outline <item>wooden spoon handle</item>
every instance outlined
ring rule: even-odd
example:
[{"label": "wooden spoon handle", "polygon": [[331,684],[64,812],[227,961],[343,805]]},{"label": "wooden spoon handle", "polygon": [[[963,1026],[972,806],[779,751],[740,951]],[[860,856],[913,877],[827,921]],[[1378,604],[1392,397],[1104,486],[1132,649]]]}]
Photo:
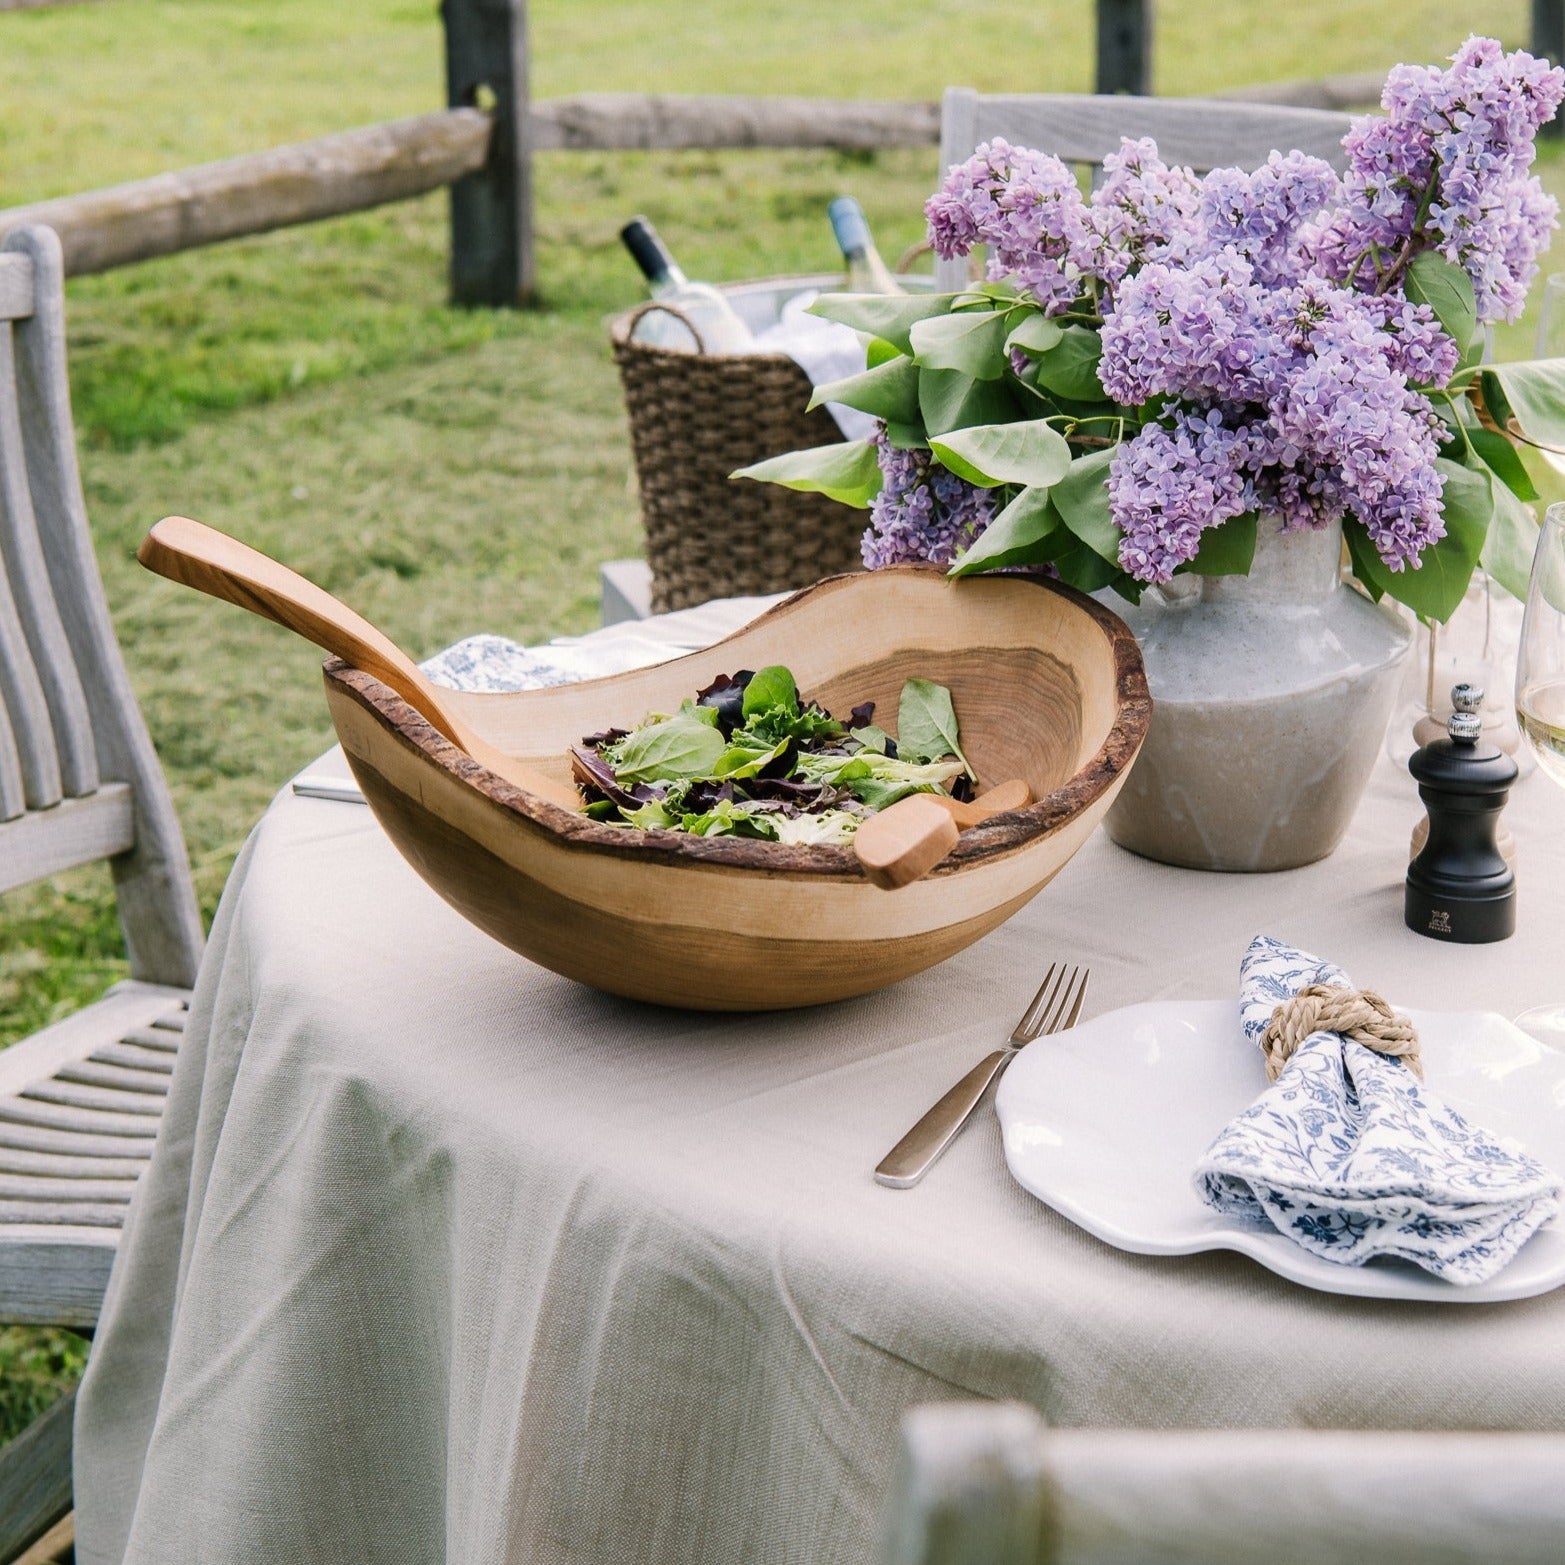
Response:
[{"label": "wooden spoon handle", "polygon": [[914,793],[870,817],[854,834],[854,850],[869,880],[886,889],[896,889],[918,879],[955,848],[960,832],[999,812],[1023,807],[1030,802],[1030,791],[1024,780],[1018,778],[1002,783],[971,802],[958,801],[942,793]]},{"label": "wooden spoon handle", "polygon": [[447,739],[490,770],[528,792],[571,811],[581,808],[575,789],[502,752],[474,733],[448,709],[439,690],[394,642],[334,596],[287,567],[243,543],[194,520],[171,515],[153,526],[137,551],[139,561],[154,572],[278,623],[388,685]]},{"label": "wooden spoon handle", "polygon": [[953,849],[960,835],[956,821],[933,793],[914,793],[869,817],[853,834],[854,851],[868,879],[884,889],[897,889],[921,877]]},{"label": "wooden spoon handle", "polygon": [[274,621],[386,683],[452,741],[467,748],[465,727],[448,712],[438,693],[409,656],[380,631],[324,589],[242,542],[187,517],[169,516],[155,524],[138,549],[138,561],[160,575]]}]

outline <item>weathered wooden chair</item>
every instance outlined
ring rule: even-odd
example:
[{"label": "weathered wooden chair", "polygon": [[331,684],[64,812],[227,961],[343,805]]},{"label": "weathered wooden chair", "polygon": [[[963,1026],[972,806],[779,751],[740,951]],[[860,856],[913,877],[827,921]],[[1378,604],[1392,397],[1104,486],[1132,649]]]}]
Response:
[{"label": "weathered wooden chair", "polygon": [[[79,478],[67,383],[60,248],[51,229],[14,230],[0,247],[0,894],[87,862],[110,861],[132,976],[95,1003],[0,1053],[0,1323],[60,1325],[90,1333],[97,1316],[130,1194],[151,1153],[202,948],[201,924],[179,825],[116,642],[96,566]],[[7,1560],[57,1521],[70,1504],[70,1407],[68,1399],[0,1453],[0,1560]]]},{"label": "weathered wooden chair", "polygon": [[[981,95],[970,88],[947,88],[943,98],[940,155],[940,173],[968,158],[979,144],[995,137],[1060,157],[1063,161],[1101,168],[1105,156],[1118,151],[1122,137],[1152,136],[1165,163],[1189,166],[1201,173],[1223,166],[1256,167],[1274,150],[1299,150],[1322,158],[1340,171],[1346,162],[1340,141],[1352,121],[1349,115],[1329,111],[1214,100],[1077,95]],[[935,283],[940,290],[957,290],[968,280],[966,259],[938,260]]]},{"label": "weathered wooden chair", "polygon": [[902,1465],[882,1548],[882,1565],[1255,1565],[1549,1565],[1565,1557],[1565,1492],[1557,1481],[1565,1460],[1565,1435],[1490,1433],[1463,1434],[1294,1430],[1176,1431],[1049,1429],[1033,1409],[1014,1404],[944,1403],[914,1409],[903,1421]]}]

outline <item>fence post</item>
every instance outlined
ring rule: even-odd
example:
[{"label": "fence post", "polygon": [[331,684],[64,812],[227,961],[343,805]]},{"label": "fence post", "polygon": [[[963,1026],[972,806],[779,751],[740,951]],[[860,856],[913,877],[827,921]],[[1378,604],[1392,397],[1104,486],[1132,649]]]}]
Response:
[{"label": "fence post", "polygon": [[511,307],[531,303],[536,295],[531,148],[529,144],[529,93],[526,0],[440,0],[445,34],[448,103],[454,107],[478,106],[493,115],[494,127],[486,166],[451,186],[451,299],[457,305]]},{"label": "fence post", "polygon": [[[1531,9],[1530,48],[1534,55],[1559,65],[1565,57],[1565,0],[1532,0]],[[1540,136],[1556,139],[1565,135],[1565,122],[1558,116],[1541,128]]]},{"label": "fence post", "polygon": [[1152,0],[1097,0],[1096,92],[1100,94],[1126,93],[1143,96],[1151,95]]}]

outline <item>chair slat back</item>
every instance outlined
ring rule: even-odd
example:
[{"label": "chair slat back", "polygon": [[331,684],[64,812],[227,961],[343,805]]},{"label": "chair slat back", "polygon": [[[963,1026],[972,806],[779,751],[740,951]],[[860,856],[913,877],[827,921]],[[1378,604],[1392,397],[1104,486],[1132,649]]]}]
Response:
[{"label": "chair slat back", "polygon": [[1556,1478],[1565,1460],[1565,1435],[1516,1433],[1349,1432],[1290,1429],[1215,1431],[1049,1429],[1034,1410],[1014,1404],[954,1402],[915,1408],[903,1421],[903,1460],[882,1554],[882,1565],[952,1565],[981,1559],[989,1565],[1120,1565],[1133,1561],[1222,1565],[1316,1565],[1374,1560],[1379,1565],[1541,1565],[1559,1560],[1565,1531],[1565,1492]]},{"label": "chair slat back", "polygon": [[[997,137],[1077,163],[1100,168],[1106,155],[1118,151],[1122,137],[1154,137],[1165,164],[1187,165],[1200,173],[1222,166],[1256,167],[1272,152],[1297,149],[1324,159],[1340,171],[1346,165],[1341,140],[1351,123],[1350,115],[1322,110],[1207,100],[1078,95],[981,95],[970,88],[948,88],[943,98],[941,152],[941,173],[970,156],[979,144]],[[966,280],[965,260],[937,261],[937,287],[945,291],[960,288]]]},{"label": "chair slat back", "polygon": [[[0,249],[0,892],[24,883],[42,871],[109,857],[134,977],[187,988],[194,980],[202,944],[201,927],[182,838],[163,776],[125,670],[98,575],[77,465],[66,368],[62,266],[58,239],[50,229],[31,227],[9,233]],[[121,803],[127,785],[134,805],[127,815]]]}]

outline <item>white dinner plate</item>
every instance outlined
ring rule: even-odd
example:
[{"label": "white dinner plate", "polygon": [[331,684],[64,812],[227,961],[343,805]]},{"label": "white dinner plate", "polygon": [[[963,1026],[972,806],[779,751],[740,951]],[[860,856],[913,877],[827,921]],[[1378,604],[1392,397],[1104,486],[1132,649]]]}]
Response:
[{"label": "white dinner plate", "polygon": [[[1502,1271],[1484,1284],[1457,1287],[1407,1263],[1381,1259],[1350,1267],[1317,1257],[1276,1231],[1217,1213],[1199,1199],[1191,1171],[1222,1126],[1256,1100],[1267,1084],[1260,1052],[1243,1037],[1235,1001],[1146,1003],[1118,1010],[1027,1046],[1002,1076],[997,1103],[1008,1166],[1020,1184],[1076,1224],[1115,1247],[1141,1254],[1178,1255],[1213,1249],[1236,1249],[1287,1279],[1328,1292],[1377,1298],[1473,1303],[1531,1297],[1565,1284],[1565,1228],[1558,1220],[1540,1229]],[[1520,1145],[1555,1172],[1565,1170],[1565,1054],[1544,1048],[1497,1014],[1406,1011],[1418,1030],[1428,1083],[1453,1107],[1508,1145]]]}]

